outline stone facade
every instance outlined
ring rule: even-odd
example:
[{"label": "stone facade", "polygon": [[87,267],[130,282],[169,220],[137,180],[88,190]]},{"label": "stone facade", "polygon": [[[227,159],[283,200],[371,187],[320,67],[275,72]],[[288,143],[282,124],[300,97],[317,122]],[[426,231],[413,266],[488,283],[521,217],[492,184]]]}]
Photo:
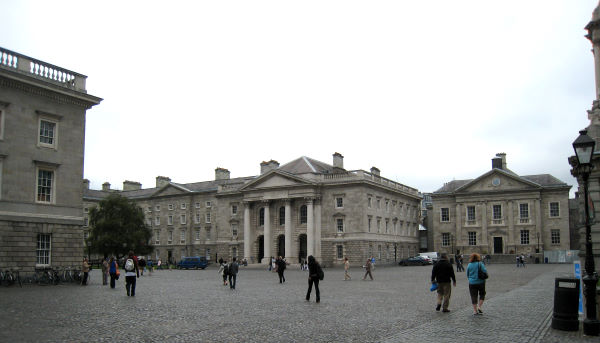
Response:
[{"label": "stone facade", "polygon": [[453,253],[458,249],[463,255],[475,252],[483,254],[527,254],[550,250],[570,250],[569,213],[569,194],[570,186],[548,174],[523,176],[519,176],[507,168],[506,154],[498,154],[492,161],[492,170],[473,180],[453,180],[432,194],[433,202],[433,242],[435,251]]},{"label": "stone facade", "polygon": [[[215,180],[189,184],[178,184],[165,177],[157,177],[156,188],[123,190],[121,194],[135,201],[146,212],[146,222],[153,232],[152,243],[156,250],[149,259],[175,262],[183,256],[202,255],[214,261],[220,257],[229,260],[233,257],[246,258],[249,263],[267,263],[269,256],[285,256],[290,263],[297,263],[311,254],[328,266],[342,264],[343,257],[348,257],[352,263],[361,264],[371,255],[385,264],[418,253],[418,226],[420,218],[420,197],[417,190],[381,177],[378,169],[349,171],[343,169],[343,155],[335,153],[331,165],[306,157],[301,157],[282,166],[274,160],[261,163],[261,176],[231,178],[227,169],[219,168],[215,169]],[[84,187],[84,212],[114,190],[106,189],[99,191]]]},{"label": "stone facade", "polygon": [[85,76],[0,48],[0,268],[20,268],[24,272],[31,272],[37,267],[49,267],[79,265],[83,256],[82,215],[82,199],[81,180],[83,173],[85,121],[86,110],[99,103],[101,99],[87,94],[85,87]]}]

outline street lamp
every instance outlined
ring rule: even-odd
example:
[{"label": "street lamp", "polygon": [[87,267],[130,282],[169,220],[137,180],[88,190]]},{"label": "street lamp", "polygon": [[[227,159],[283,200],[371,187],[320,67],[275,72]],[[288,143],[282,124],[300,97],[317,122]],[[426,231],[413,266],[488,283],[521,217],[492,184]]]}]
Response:
[{"label": "street lamp", "polygon": [[591,227],[589,217],[588,182],[589,176],[593,167],[591,161],[595,145],[595,141],[587,135],[587,130],[581,130],[579,137],[572,143],[576,155],[578,164],[574,168],[577,174],[582,176],[584,184],[585,222],[586,229],[585,244],[586,251],[585,262],[585,271],[586,275],[583,279],[584,287],[584,292],[586,299],[586,317],[583,322],[583,330],[585,335],[598,336],[600,329],[600,323],[597,318],[596,307],[596,285],[598,280],[598,276],[595,272],[595,264],[593,256],[591,237]]},{"label": "street lamp", "polygon": [[537,246],[536,253],[539,253],[540,251],[540,245],[539,241],[540,237],[540,233],[538,232],[536,233],[537,237]]}]

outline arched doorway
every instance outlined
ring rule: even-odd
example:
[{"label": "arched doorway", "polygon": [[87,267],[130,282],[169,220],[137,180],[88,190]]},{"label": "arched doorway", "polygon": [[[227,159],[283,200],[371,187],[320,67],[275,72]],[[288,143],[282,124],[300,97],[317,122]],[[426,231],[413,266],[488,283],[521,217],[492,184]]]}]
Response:
[{"label": "arched doorway", "polygon": [[306,234],[300,234],[299,237],[299,252],[298,256],[299,262],[301,262],[307,258],[307,238]]},{"label": "arched doorway", "polygon": [[278,251],[277,256],[280,256],[285,257],[285,236],[283,235],[279,235],[278,238]]},{"label": "arched doorway", "polygon": [[265,236],[261,235],[257,237],[258,251],[257,262],[260,264],[264,256],[264,237]]}]

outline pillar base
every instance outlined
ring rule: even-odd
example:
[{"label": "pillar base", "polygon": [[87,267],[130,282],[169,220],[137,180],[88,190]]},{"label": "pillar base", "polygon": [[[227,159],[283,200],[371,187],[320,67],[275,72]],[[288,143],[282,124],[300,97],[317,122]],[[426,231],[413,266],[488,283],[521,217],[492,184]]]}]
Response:
[{"label": "pillar base", "polygon": [[596,319],[592,320],[586,318],[583,322],[583,331],[584,335],[591,336],[599,336],[600,330],[600,321]]}]

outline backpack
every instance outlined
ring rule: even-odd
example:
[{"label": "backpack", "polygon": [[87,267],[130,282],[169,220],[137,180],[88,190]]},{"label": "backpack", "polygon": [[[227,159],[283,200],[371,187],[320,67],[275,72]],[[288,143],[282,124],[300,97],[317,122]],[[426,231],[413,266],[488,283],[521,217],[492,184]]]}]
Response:
[{"label": "backpack", "polygon": [[134,261],[132,258],[128,258],[125,263],[125,270],[128,272],[133,272],[135,270],[135,266]]},{"label": "backpack", "polygon": [[229,274],[229,270],[230,268],[229,264],[225,264],[223,269],[223,273],[224,275],[228,275]]},{"label": "backpack", "polygon": [[324,278],[324,273],[320,265],[317,265],[317,275],[319,279],[319,280],[323,280]]}]

